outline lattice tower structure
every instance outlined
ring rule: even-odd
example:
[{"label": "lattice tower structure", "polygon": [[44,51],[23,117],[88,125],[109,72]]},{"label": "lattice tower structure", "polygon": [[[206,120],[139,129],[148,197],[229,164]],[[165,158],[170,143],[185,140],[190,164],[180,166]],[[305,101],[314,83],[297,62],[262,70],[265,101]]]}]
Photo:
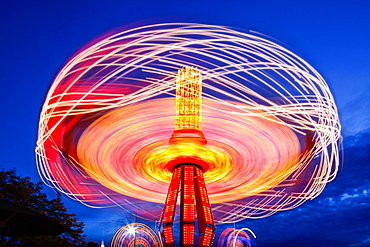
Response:
[{"label": "lattice tower structure", "polygon": [[[180,246],[189,247],[194,245],[195,239],[196,219],[198,222],[198,229],[199,233],[197,246],[212,246],[215,233],[215,227],[214,220],[207,192],[203,174],[208,168],[206,163],[201,161],[195,157],[192,156],[188,157],[180,157],[176,160],[172,161],[167,165],[167,169],[173,173],[164,207],[161,221],[163,228],[163,233],[164,241],[167,247],[175,246],[174,227],[174,220],[177,202],[179,201],[180,207]],[[176,125],[175,130],[170,140],[170,145],[198,145],[205,146],[207,142],[201,130],[202,88],[201,72],[196,68],[187,67],[179,70],[176,81]]]}]

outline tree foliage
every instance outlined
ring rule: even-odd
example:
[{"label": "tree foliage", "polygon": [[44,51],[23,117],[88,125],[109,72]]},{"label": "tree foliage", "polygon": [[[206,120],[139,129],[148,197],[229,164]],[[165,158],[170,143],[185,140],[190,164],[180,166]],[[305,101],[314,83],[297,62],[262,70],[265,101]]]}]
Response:
[{"label": "tree foliage", "polygon": [[75,214],[66,213],[68,212],[61,200],[61,195],[57,194],[57,198],[49,200],[46,194],[42,192],[42,182],[35,183],[31,182],[31,177],[21,177],[16,174],[16,169],[12,169],[8,171],[4,170],[0,171],[0,197],[41,214],[44,214],[60,224],[74,230],[57,236],[23,237],[2,238],[3,244],[6,238],[7,246],[83,246],[85,243],[84,238],[86,237],[83,233],[84,223],[78,221]]}]

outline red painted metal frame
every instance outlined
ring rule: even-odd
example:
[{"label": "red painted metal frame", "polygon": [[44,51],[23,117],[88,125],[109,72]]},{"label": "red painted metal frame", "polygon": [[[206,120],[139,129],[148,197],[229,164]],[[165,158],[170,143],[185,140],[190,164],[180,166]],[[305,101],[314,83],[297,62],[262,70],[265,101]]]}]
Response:
[{"label": "red painted metal frame", "polygon": [[175,242],[173,230],[174,217],[178,195],[180,192],[180,246],[187,247],[194,246],[195,236],[195,220],[196,222],[195,207],[197,212],[198,226],[199,231],[198,246],[211,247],[214,238],[215,230],[214,221],[203,176],[203,171],[196,164],[188,163],[184,163],[177,166],[173,169],[173,176],[170,185],[165,205],[163,211],[163,218],[162,222],[163,226],[163,236],[166,247],[170,247],[175,246]]}]

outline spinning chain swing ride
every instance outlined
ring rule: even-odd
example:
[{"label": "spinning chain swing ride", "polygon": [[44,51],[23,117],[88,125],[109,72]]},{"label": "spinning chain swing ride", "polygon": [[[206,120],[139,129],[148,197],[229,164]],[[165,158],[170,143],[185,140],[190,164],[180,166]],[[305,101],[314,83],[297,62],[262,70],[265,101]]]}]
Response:
[{"label": "spinning chain swing ride", "polygon": [[[339,165],[338,148],[341,128],[335,103],[326,82],[307,62],[283,47],[257,34],[244,33],[220,26],[183,23],[164,23],[114,31],[95,40],[75,54],[57,75],[48,93],[41,112],[36,150],[39,174],[45,183],[71,198],[91,207],[119,207],[144,219],[160,221],[161,236],[165,246],[174,246],[177,241],[183,246],[193,246],[197,238],[199,246],[212,246],[216,224],[237,222],[249,218],[260,218],[297,207],[307,200],[317,197],[337,173]],[[174,220],[178,210],[180,217],[180,239],[175,241]]]}]

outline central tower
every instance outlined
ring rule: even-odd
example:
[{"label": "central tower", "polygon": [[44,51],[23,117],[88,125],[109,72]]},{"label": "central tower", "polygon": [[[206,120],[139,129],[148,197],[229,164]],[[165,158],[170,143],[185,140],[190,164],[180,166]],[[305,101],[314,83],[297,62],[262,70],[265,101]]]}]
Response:
[{"label": "central tower", "polygon": [[[175,241],[173,231],[174,218],[179,195],[180,213],[180,246],[188,247],[194,246],[195,236],[195,224],[197,218],[199,235],[197,246],[211,246],[214,238],[215,230],[214,221],[204,180],[203,173],[207,171],[208,167],[207,163],[193,155],[188,156],[184,155],[178,157],[167,164],[167,169],[173,173],[163,211],[162,221],[164,241],[167,247],[175,246]],[[170,142],[170,146],[178,146],[184,149],[197,147],[205,147],[207,142],[201,130],[202,124],[201,118],[202,102],[202,83],[201,74],[197,68],[186,67],[178,71],[176,82],[176,125],[175,130],[171,137]]]}]

